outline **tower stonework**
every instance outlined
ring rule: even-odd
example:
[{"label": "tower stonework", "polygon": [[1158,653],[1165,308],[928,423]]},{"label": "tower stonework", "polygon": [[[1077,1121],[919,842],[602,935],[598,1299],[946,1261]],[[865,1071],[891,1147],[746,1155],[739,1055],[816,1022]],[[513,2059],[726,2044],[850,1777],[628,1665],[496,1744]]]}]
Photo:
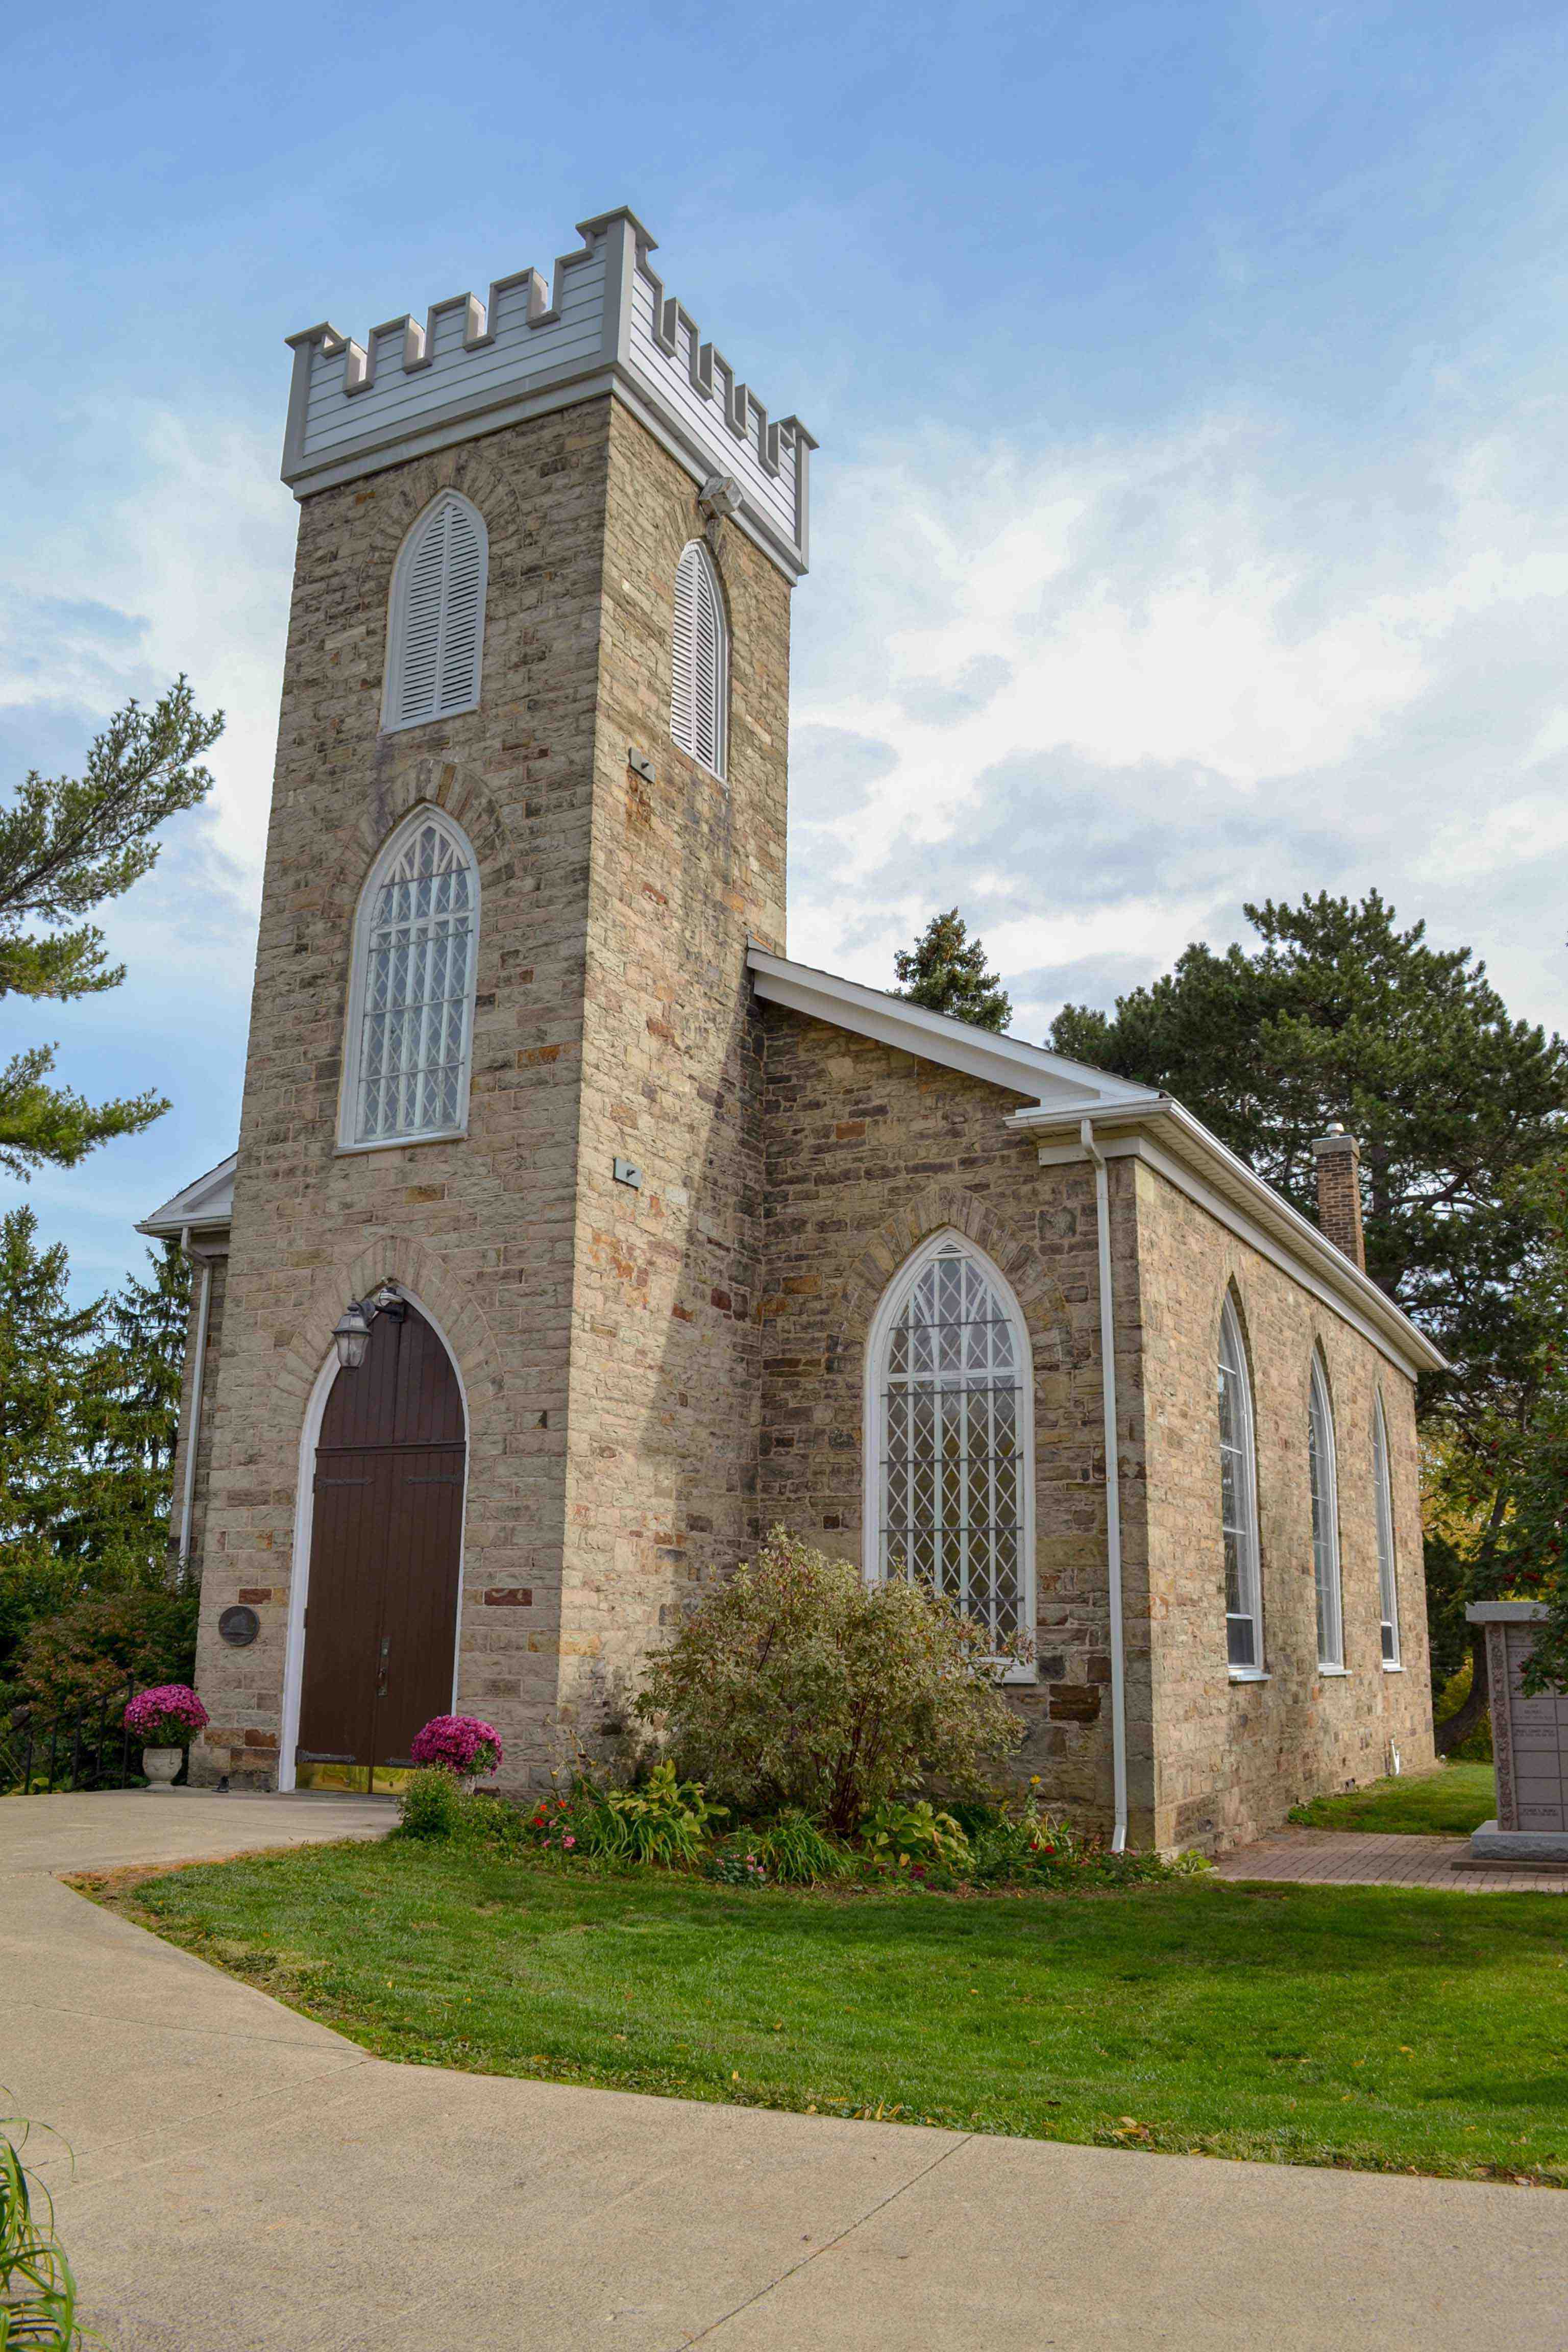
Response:
[{"label": "tower stonework", "polygon": [[[310,1528],[312,1412],[333,1374],[333,1328],[347,1304],[391,1281],[437,1328],[459,1373],[468,1424],[456,1704],[502,1730],[509,1785],[534,1782],[579,1738],[595,1744],[622,1720],[632,1668],[695,1583],[734,1561],[754,1517],[760,1388],[755,1297],[762,1179],[760,1027],[746,980],[748,938],[784,948],[789,602],[805,558],[805,427],[773,424],[651,271],[647,235],[624,212],[584,225],[584,248],[556,265],[554,305],[533,271],[373,333],[363,348],[321,327],[299,337],[285,465],[301,508],[227,1265],[205,1479],[198,1682],[214,1720],[193,1769],[291,1780]],[[339,1140],[357,903],[383,846],[420,806],[445,811],[472,845],[479,900],[467,1132],[369,1147]],[[389,730],[383,698],[394,568],[413,525],[444,489],[470,501],[489,537],[478,707]],[[727,612],[730,656],[728,758],[722,780],[671,736],[675,581],[682,549],[697,539],[708,548]],[[232,1647],[218,1622],[237,1603],[255,1611],[257,1637]]]}]

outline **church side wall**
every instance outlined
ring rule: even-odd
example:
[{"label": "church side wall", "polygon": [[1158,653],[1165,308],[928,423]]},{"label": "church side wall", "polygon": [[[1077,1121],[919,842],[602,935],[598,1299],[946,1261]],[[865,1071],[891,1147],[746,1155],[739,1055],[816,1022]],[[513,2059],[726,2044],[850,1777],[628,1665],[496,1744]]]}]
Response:
[{"label": "church side wall", "polygon": [[[772,1005],[764,1008],[767,1171],[761,1298],[764,1363],[758,1530],[777,1521],[850,1560],[862,1557],[865,1348],[886,1284],[926,1234],[953,1225],[985,1249],[1014,1287],[1030,1332],[1035,1374],[1037,1684],[1011,1692],[1027,1725],[1015,1772],[1042,1777],[1044,1797],[1083,1826],[1109,1830],[1112,1817],[1104,1465],[1094,1173],[1087,1163],[1042,1170],[1034,1140],[1002,1125],[1016,1099],[995,1087]],[[1139,1349],[1139,1284],[1128,1168],[1110,1167],[1128,1664],[1130,1827],[1135,1845],[1152,1837],[1147,1594]]]},{"label": "church side wall", "polygon": [[[1405,1770],[1433,1762],[1414,1383],[1353,1328],[1147,1166],[1137,1165],[1137,1226],[1147,1418],[1158,1843],[1220,1850],[1277,1825],[1297,1801],[1372,1780],[1388,1769],[1390,1742],[1397,1742]],[[1219,1319],[1227,1286],[1233,1286],[1247,1353],[1254,1406],[1267,1682],[1231,1682],[1227,1672],[1215,1388]],[[1309,1381],[1314,1345],[1321,1346],[1334,1415],[1346,1675],[1319,1673],[1307,1441]],[[1403,1672],[1384,1672],[1372,1441],[1373,1396],[1381,1389],[1389,1442]]]},{"label": "church side wall", "polygon": [[187,1465],[195,1403],[195,1384],[204,1262],[211,1275],[199,1419],[196,1423],[196,1460],[192,1498],[190,1562],[199,1579],[210,1484],[214,1416],[227,1278],[226,1245],[192,1265],[178,1435],[172,1472],[172,1496],[168,1538],[171,1554],[178,1554]]},{"label": "church side wall", "polygon": [[[507,1742],[509,1780],[543,1771],[555,1709],[582,1020],[609,403],[600,399],[310,497],[302,506],[263,897],[212,1447],[198,1682],[214,1720],[198,1768],[272,1778],[278,1764],[302,1426],[335,1321],[347,1300],[391,1276],[412,1291],[452,1346],[470,1420],[458,1703],[496,1720]],[[353,912],[370,866],[390,832],[421,801],[447,808],[474,843],[482,898],[468,1134],[462,1139],[344,1153],[335,1142]],[[461,489],[483,513],[490,543],[481,701],[476,711],[393,733],[380,732],[388,593],[398,548],[413,520],[443,486]],[[216,1618],[243,1588],[268,1591],[256,1643],[229,1651],[216,1640]]]},{"label": "church side wall", "polygon": [[[727,609],[731,644],[729,756],[724,782],[677,747],[669,732],[675,580],[682,547],[705,534],[693,478],[617,404],[612,415],[584,1024],[562,1680],[574,1726],[594,1745],[623,1721],[639,1661],[693,1591],[740,1559],[755,1510],[761,1333],[756,1315],[762,1157],[760,1035],[744,964],[748,932],[782,944],[784,919],[789,588],[776,567],[729,522],[709,539]],[[615,1181],[617,1158],[640,1170],[640,1187]],[[627,758],[634,749],[653,766],[647,778]]]}]

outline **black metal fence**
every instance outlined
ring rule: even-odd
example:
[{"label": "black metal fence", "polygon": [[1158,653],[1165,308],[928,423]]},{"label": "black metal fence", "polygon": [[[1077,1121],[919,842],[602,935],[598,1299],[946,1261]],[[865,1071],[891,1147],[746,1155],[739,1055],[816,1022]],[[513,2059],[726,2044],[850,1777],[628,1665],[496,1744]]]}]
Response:
[{"label": "black metal fence", "polygon": [[134,1676],[129,1676],[123,1687],[92,1703],[51,1713],[35,1703],[19,1707],[0,1727],[0,1793],[20,1794],[121,1788],[142,1784],[142,1772],[131,1769],[133,1755],[139,1765],[141,1743],[125,1726],[125,1711],[138,1686]]}]

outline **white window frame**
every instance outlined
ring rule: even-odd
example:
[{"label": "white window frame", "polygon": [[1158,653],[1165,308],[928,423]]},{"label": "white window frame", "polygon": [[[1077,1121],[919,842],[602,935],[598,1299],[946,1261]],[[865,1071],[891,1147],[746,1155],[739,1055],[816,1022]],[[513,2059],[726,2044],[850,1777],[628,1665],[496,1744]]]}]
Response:
[{"label": "white window frame", "polygon": [[[361,890],[351,935],[352,959],[344,1035],[343,1075],[340,1088],[338,1149],[343,1151],[365,1152],[462,1138],[468,1132],[478,960],[482,918],[479,864],[468,837],[457,821],[431,804],[421,803],[400,824],[380,851]],[[472,921],[456,1124],[441,1129],[415,1129],[391,1136],[359,1137],[361,1064],[364,1041],[364,1003],[370,944],[369,934],[377,897],[389,871],[401,856],[410,835],[431,824],[446,835],[464,856],[469,871],[472,898]]]},{"label": "white window frame", "polygon": [[[863,1424],[864,1437],[862,1555],[863,1574],[869,1584],[882,1581],[883,1491],[882,1464],[886,1448],[885,1360],[892,1330],[922,1272],[938,1257],[957,1251],[972,1260],[993,1288],[1005,1311],[1016,1354],[1020,1398],[1019,1629],[1034,1648],[1037,1635],[1035,1548],[1035,1391],[1032,1351],[1026,1325],[1013,1287],[986,1251],[955,1228],[946,1227],[926,1237],[891,1278],[879,1304],[868,1332],[865,1352]],[[1003,1679],[1009,1683],[1035,1683],[1037,1673],[1032,1657],[1026,1664],[1010,1664]]]},{"label": "white window frame", "polygon": [[1389,1672],[1402,1671],[1397,1573],[1397,1556],[1394,1540],[1391,1474],[1385,1415],[1381,1391],[1374,1391],[1373,1411],[1373,1465],[1378,1559],[1380,1611],[1380,1643],[1383,1667]]},{"label": "white window frame", "polygon": [[[673,740],[685,753],[721,782],[727,778],[730,685],[730,631],[721,580],[705,542],[694,539],[683,548],[676,568],[675,616],[672,636],[670,729]],[[712,601],[715,618],[715,705],[713,715],[715,758],[709,763],[699,748],[694,620],[693,647],[688,657],[690,678],[689,706],[683,709],[678,653],[682,584],[689,569],[700,574]]]},{"label": "white window frame", "polygon": [[[480,701],[488,578],[488,531],[482,515],[470,500],[454,489],[440,491],[411,525],[396,558],[389,597],[382,713],[382,731],[387,733],[443,720],[477,709]],[[437,694],[436,705],[405,719],[398,715],[402,691],[409,591],[420,547],[444,510],[453,506],[462,509],[478,535],[480,570],[470,691],[463,700],[442,706],[437,693],[442,659],[438,645],[436,669]],[[444,643],[447,614],[447,584],[444,575],[440,612],[440,641]]]},{"label": "white window frame", "polygon": [[[1225,1535],[1234,1531],[1237,1540],[1240,1610],[1230,1611],[1228,1591],[1224,1589],[1227,1671],[1233,1682],[1267,1679],[1257,1486],[1255,1426],[1250,1374],[1240,1318],[1233,1297],[1228,1292],[1223,1300],[1216,1360],[1216,1426],[1222,1467],[1220,1510],[1223,1572]],[[1239,1523],[1233,1531],[1225,1526],[1223,1457],[1227,1449],[1237,1456],[1236,1494]],[[1251,1626],[1252,1661],[1231,1661],[1229,1630],[1233,1616]],[[1225,1400],[1218,1375],[1223,1372],[1231,1376],[1231,1394],[1239,1425],[1226,1445]]]},{"label": "white window frame", "polygon": [[1320,1674],[1344,1675],[1343,1619],[1334,1429],[1331,1399],[1321,1352],[1314,1350],[1311,1361],[1309,1403],[1309,1473],[1318,1667]]}]

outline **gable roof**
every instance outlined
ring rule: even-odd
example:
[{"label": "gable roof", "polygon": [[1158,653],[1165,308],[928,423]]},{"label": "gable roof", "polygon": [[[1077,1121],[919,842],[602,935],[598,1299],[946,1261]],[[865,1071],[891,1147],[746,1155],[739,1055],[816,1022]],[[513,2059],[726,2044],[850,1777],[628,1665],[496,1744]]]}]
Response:
[{"label": "gable roof", "polygon": [[237,1162],[237,1151],[180,1192],[137,1225],[135,1230],[153,1238],[177,1237],[187,1229],[196,1232],[228,1226],[231,1220],[235,1175]]},{"label": "gable roof", "polygon": [[758,996],[797,1012],[1029,1097],[1035,1108],[1075,1117],[1154,1108],[1164,1099],[1156,1091],[1111,1076],[1010,1036],[986,1031],[952,1016],[935,1013],[897,996],[784,959],[752,942],[747,960]]},{"label": "gable roof", "polygon": [[760,998],[1031,1098],[1005,1113],[1006,1125],[1037,1137],[1043,1164],[1083,1159],[1082,1122],[1092,1119],[1096,1144],[1110,1157],[1139,1157],[1354,1326],[1407,1373],[1447,1368],[1442,1353],[1367,1274],[1173,1097],[947,1015],[936,1014],[899,997],[781,958],[752,942],[747,961]]}]

